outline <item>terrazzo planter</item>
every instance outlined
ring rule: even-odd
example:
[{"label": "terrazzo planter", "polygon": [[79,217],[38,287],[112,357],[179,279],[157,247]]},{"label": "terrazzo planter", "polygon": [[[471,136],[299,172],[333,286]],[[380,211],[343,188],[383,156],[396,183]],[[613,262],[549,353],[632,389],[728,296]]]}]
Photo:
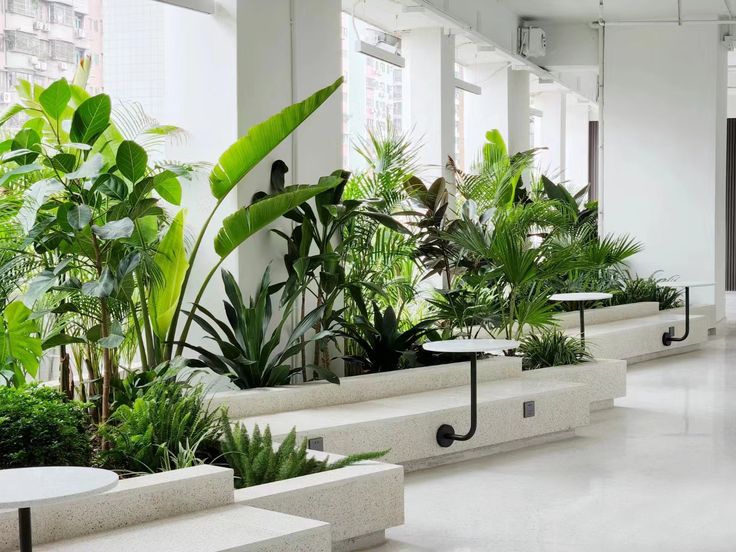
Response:
[{"label": "terrazzo planter", "polygon": [[591,361],[573,365],[564,365],[524,371],[522,377],[530,379],[548,379],[573,382],[586,384],[589,388],[590,394],[590,405],[591,411],[614,407],[614,399],[624,397],[626,393],[626,378],[627,364],[626,360],[596,359]]},{"label": "terrazzo planter", "polygon": [[[32,509],[34,544],[55,543],[89,536],[91,542],[97,540],[90,536],[109,533],[113,540],[136,541],[139,526],[142,533],[151,530],[151,523],[176,525],[178,517],[187,516],[195,526],[198,518],[204,519],[218,509],[236,506],[255,508],[329,524],[330,540],[339,543],[331,549],[351,550],[351,543],[378,542],[386,529],[404,523],[403,467],[377,462],[363,462],[343,468],[238,490],[233,488],[233,471],[228,468],[204,465],[120,480],[116,487],[102,494]],[[0,510],[0,552],[17,551],[18,519],[17,510]],[[322,550],[322,548],[287,548],[282,550]],[[311,455],[323,458],[328,454],[310,450]],[[51,544],[44,550],[55,550],[55,544]],[[63,550],[73,550],[74,542]],[[340,459],[338,455],[328,455],[334,460]]]},{"label": "terrazzo planter", "polygon": [[[211,407],[226,406],[231,419],[328,406],[348,404],[469,385],[468,361],[448,364],[422,367],[342,378],[339,385],[322,381],[286,386],[263,388],[215,393],[211,395]],[[521,359],[505,357],[493,357],[478,361],[478,381],[483,382],[516,377],[521,373]]]}]

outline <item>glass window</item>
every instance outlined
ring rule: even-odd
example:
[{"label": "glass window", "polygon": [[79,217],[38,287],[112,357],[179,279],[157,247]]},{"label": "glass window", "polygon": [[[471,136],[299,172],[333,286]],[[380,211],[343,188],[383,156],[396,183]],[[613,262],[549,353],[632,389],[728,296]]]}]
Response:
[{"label": "glass window", "polygon": [[49,5],[49,20],[51,23],[69,26],[73,26],[74,22],[74,12],[72,6],[59,3],[51,2]]},{"label": "glass window", "polygon": [[6,32],[6,47],[8,51],[24,53],[37,56],[42,54],[42,41],[38,37],[31,33],[10,30]]},{"label": "glass window", "polygon": [[75,46],[73,43],[59,40],[49,40],[49,58],[55,60],[65,62],[74,63],[77,59],[75,55]]},{"label": "glass window", "polygon": [[7,0],[7,11],[13,13],[31,17],[35,17],[37,13],[38,1],[36,0]]},{"label": "glass window", "polygon": [[[365,136],[367,129],[391,125],[397,132],[405,132],[408,128],[407,105],[405,93],[404,72],[401,68],[386,62],[359,52],[357,45],[359,41],[375,43],[393,53],[400,50],[400,42],[397,38],[387,35],[384,31],[346,13],[342,15],[342,33],[343,72],[346,82],[343,91],[343,160],[345,167],[354,170],[363,166],[364,161],[354,150],[353,146],[358,138]],[[393,44],[388,46],[387,40]]]}]

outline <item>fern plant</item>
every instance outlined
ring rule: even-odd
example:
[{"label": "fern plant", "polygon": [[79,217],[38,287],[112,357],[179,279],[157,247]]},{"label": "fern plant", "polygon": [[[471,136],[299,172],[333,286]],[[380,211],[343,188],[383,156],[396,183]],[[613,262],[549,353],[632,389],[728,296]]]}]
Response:
[{"label": "fern plant", "polygon": [[220,431],[218,412],[209,410],[201,387],[191,387],[187,384],[173,379],[161,378],[148,387],[141,397],[136,398],[132,405],[122,404],[117,408],[107,422],[99,428],[99,433],[110,445],[109,449],[101,451],[101,460],[104,465],[117,469],[136,473],[143,472],[152,473],[191,466],[211,458],[215,450]]},{"label": "fern plant", "polygon": [[551,330],[541,333],[528,335],[522,340],[519,350],[523,357],[522,365],[524,370],[530,370],[548,367],[582,363],[591,360],[591,355],[587,352],[583,343],[580,339],[565,334],[559,330]]},{"label": "fern plant", "polygon": [[328,457],[321,461],[308,455],[306,438],[297,446],[296,432],[293,428],[278,448],[274,447],[269,426],[263,431],[256,425],[251,435],[240,422],[231,427],[230,421],[224,412],[221,419],[222,439],[220,443],[222,454],[227,463],[235,472],[235,488],[243,488],[340,468],[362,461],[376,459],[385,455],[389,451],[373,452],[350,455],[331,463]]},{"label": "fern plant", "polygon": [[662,278],[657,278],[656,273],[646,278],[635,276],[625,273],[621,282],[620,289],[614,291],[611,301],[612,305],[619,305],[640,302],[658,302],[660,310],[675,308],[682,306],[681,295],[681,290],[676,288],[658,286],[659,282],[672,279]]}]

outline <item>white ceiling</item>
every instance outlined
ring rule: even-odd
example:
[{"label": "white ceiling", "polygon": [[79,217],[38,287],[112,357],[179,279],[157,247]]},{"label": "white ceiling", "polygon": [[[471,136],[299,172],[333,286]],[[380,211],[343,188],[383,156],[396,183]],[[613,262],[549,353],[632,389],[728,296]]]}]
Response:
[{"label": "white ceiling", "polygon": [[[593,21],[598,19],[599,0],[501,0],[510,10],[526,19],[537,20],[576,21]],[[661,19],[677,19],[678,0],[604,0],[604,20],[638,20]],[[709,19],[730,15],[725,2],[729,2],[729,6],[736,15],[736,0],[681,0],[683,19]]]}]

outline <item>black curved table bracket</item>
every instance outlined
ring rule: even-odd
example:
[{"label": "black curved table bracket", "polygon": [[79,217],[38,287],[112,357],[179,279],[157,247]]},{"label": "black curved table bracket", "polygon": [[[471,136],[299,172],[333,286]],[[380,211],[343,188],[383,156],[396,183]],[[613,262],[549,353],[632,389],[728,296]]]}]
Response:
[{"label": "black curved table bracket", "polygon": [[671,326],[668,331],[663,334],[662,339],[663,346],[670,346],[674,342],[680,342],[684,341],[688,338],[690,329],[690,316],[689,293],[689,287],[685,287],[685,331],[683,335],[679,337],[674,336],[675,327]]},{"label": "black curved table bracket", "polygon": [[438,429],[436,435],[437,443],[442,447],[449,447],[456,441],[466,441],[472,438],[476,431],[477,425],[477,353],[473,353],[470,362],[470,371],[471,411],[470,415],[471,419],[470,428],[466,434],[462,435],[456,434],[453,426],[448,424],[442,424]]}]

